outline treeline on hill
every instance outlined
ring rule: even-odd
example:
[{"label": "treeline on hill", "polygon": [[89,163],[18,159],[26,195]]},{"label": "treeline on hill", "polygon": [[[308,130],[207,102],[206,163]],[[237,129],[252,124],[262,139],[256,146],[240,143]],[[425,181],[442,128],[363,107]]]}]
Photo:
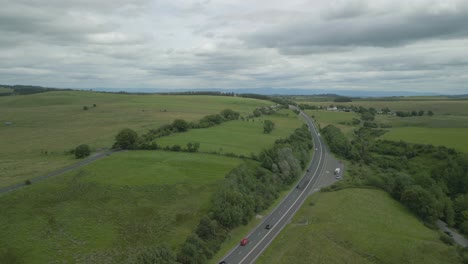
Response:
[{"label": "treeline on hill", "polygon": [[51,91],[70,91],[71,89],[48,88],[46,87],[28,85],[0,85],[0,87],[11,89],[11,91],[0,93],[0,96],[17,95],[23,95],[41,93]]},{"label": "treeline on hill", "polygon": [[[425,222],[433,225],[437,219],[443,219],[450,226],[456,227],[463,233],[468,235],[468,155],[442,146],[437,147],[430,145],[414,144],[375,139],[385,132],[381,130],[364,127],[355,130],[353,139],[351,141],[342,133],[340,129],[332,125],[328,125],[321,131],[331,150],[340,156],[354,162],[350,169],[351,183],[361,185],[371,185],[385,190],[397,200],[401,202]],[[335,188],[341,188],[338,184]]]},{"label": "treeline on hill", "polygon": [[[394,114],[400,117],[423,116],[424,115],[433,116],[434,112],[431,110],[424,111],[426,110],[399,111],[393,112],[387,107],[382,108],[378,110],[372,107],[366,108],[362,106],[358,106],[350,105],[351,106],[343,105],[334,105],[332,104],[328,106],[317,105],[313,105],[302,103],[298,105],[301,109],[305,110],[309,109],[310,110],[326,109],[327,107],[332,108],[336,107],[337,110],[349,112],[353,112],[360,113],[364,117],[363,120],[366,121],[373,121],[376,114]],[[334,102],[350,102],[345,98],[337,98]]]},{"label": "treeline on hill", "polygon": [[[186,132],[191,129],[208,128],[229,121],[241,119],[245,119],[239,113],[230,109],[224,109],[218,114],[205,116],[197,122],[188,122],[182,119],[176,119],[170,124],[164,125],[157,129],[150,129],[147,133],[140,136],[134,130],[127,128],[122,130],[117,134],[113,149],[125,149],[129,150],[142,149],[151,150],[160,149],[160,147],[154,140],[158,138],[176,133]],[[248,118],[258,117],[262,115],[270,115],[275,113],[279,108],[284,106],[274,106],[270,107],[262,107],[254,109],[253,113],[245,117]],[[186,149],[179,145],[167,146],[163,150],[174,151],[178,151],[197,152],[200,146],[200,143],[192,143],[188,143]]]},{"label": "treeline on hill", "polygon": [[272,148],[264,151],[256,158],[258,162],[247,162],[234,169],[226,175],[223,183],[213,196],[208,211],[201,219],[195,230],[186,240],[177,254],[172,253],[167,247],[163,247],[148,251],[144,251],[137,259],[147,261],[142,263],[162,263],[203,264],[219,250],[222,243],[226,238],[229,231],[238,226],[247,224],[254,216],[269,207],[286,187],[295,181],[307,165],[310,151],[313,147],[311,135],[306,125],[296,129],[292,135],[285,139],[277,140]]}]

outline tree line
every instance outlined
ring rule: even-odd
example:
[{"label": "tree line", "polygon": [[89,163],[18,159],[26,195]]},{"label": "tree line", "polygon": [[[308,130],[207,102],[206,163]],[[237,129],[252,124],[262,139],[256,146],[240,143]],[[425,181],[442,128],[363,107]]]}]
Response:
[{"label": "tree line", "polygon": [[230,230],[239,226],[247,224],[254,216],[269,207],[279,195],[281,191],[285,189],[297,179],[306,167],[310,156],[310,151],[313,147],[312,139],[308,129],[306,125],[295,130],[288,138],[277,140],[272,148],[262,151],[260,155],[254,157],[257,162],[247,161],[228,173],[220,186],[212,197],[209,208],[193,232],[176,253],[164,245],[154,249],[143,251],[138,257],[136,263],[189,264],[199,264],[206,263],[208,259],[212,258],[228,235]]},{"label": "tree line", "polygon": [[468,155],[443,146],[435,146],[423,144],[414,144],[377,139],[384,131],[365,127],[355,130],[352,141],[346,138],[339,128],[329,125],[321,131],[332,152],[353,162],[350,173],[353,184],[374,186],[384,190],[390,194],[428,224],[433,225],[437,219],[442,219],[450,226],[457,227],[463,234],[468,234]]}]

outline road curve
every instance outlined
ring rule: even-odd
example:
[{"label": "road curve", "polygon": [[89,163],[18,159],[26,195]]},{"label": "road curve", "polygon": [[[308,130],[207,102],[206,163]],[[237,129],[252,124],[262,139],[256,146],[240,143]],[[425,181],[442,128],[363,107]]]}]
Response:
[{"label": "road curve", "polygon": [[[316,150],[304,176],[299,182],[298,187],[294,186],[294,188],[268,216],[248,234],[249,243],[245,246],[238,245],[229,252],[222,260],[229,264],[252,264],[257,259],[273,240],[288,223],[292,217],[301,206],[314,187],[321,174],[324,164],[327,149],[322,140],[319,133],[313,123],[311,118],[300,110],[300,115],[304,118],[308,126],[312,136]],[[265,229],[266,225],[270,225],[271,229]],[[292,106],[289,108],[298,109]]]}]

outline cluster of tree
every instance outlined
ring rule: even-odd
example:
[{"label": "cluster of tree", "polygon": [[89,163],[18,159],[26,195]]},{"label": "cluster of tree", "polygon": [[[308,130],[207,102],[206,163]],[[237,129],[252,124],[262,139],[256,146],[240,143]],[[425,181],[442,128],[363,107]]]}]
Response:
[{"label": "cluster of tree", "polygon": [[273,102],[283,106],[286,107],[291,104],[291,105],[295,105],[295,102],[291,100],[288,98],[280,96],[270,96],[258,94],[245,93],[243,94],[238,94],[237,96],[246,98],[250,98],[262,100],[265,100]]},{"label": "cluster of tree", "polygon": [[363,184],[376,186],[390,193],[394,198],[402,203],[423,220],[432,224],[438,219],[443,219],[451,226],[459,228],[463,233],[468,234],[468,155],[442,146],[436,147],[429,145],[381,140],[376,140],[384,131],[367,127],[362,127],[355,131],[353,140],[349,142],[337,127],[328,126],[322,130],[323,137],[327,140],[332,152],[367,167],[372,173],[361,172],[359,177],[367,177]]},{"label": "cluster of tree", "polygon": [[314,110],[319,109],[319,107],[315,105],[313,105],[301,103],[300,105],[299,103],[299,108],[303,110],[308,110],[306,109]]},{"label": "cluster of tree", "polygon": [[279,195],[280,191],[295,180],[306,166],[309,159],[310,150],[313,146],[311,135],[306,125],[296,130],[290,137],[282,140],[277,140],[271,149],[263,151],[257,158],[260,162],[260,166],[253,163],[244,163],[226,175],[223,185],[214,194],[209,211],[201,220],[194,232],[185,241],[177,255],[177,261],[183,264],[204,263],[217,252],[230,230],[242,224],[246,224],[258,213],[270,206]]},{"label": "cluster of tree", "polygon": [[8,88],[12,90],[11,92],[1,93],[0,96],[11,95],[25,95],[30,94],[41,93],[51,91],[71,91],[71,89],[48,88],[46,87],[39,86],[25,85],[0,85],[0,87]]},{"label": "cluster of tree", "polygon": [[270,134],[273,130],[275,125],[271,120],[265,120],[263,124],[264,133],[266,134]]},{"label": "cluster of tree", "polygon": [[352,102],[352,98],[351,97],[339,96],[335,98],[334,101],[335,102]]},{"label": "cluster of tree", "polygon": [[237,95],[233,92],[229,92],[213,91],[187,91],[185,92],[178,92],[162,93],[158,93],[156,94],[167,95],[199,95],[218,96],[235,96]]},{"label": "cluster of tree", "polygon": [[254,109],[253,114],[254,115],[250,117],[260,117],[262,115],[271,115],[277,112],[277,108],[273,107],[261,107],[259,108]]},{"label": "cluster of tree", "polygon": [[172,124],[164,125],[157,129],[152,129],[142,137],[148,142],[152,141],[157,138],[169,135],[173,133],[185,132],[191,129],[201,128],[205,128],[217,125],[227,121],[239,119],[240,115],[239,113],[230,109],[224,109],[219,114],[213,115],[209,115],[204,117],[197,122],[188,122],[182,119],[178,119],[174,120]]},{"label": "cluster of tree", "polygon": [[347,158],[351,159],[353,155],[352,151],[352,147],[350,142],[346,136],[342,133],[340,129],[332,125],[328,125],[320,130],[323,138],[326,140],[331,151],[345,158]]},{"label": "cluster of tree", "polygon": [[75,156],[78,159],[86,157],[90,155],[91,151],[90,147],[89,146],[85,144],[81,144],[71,151]]},{"label": "cluster of tree", "polygon": [[426,112],[423,110],[418,111],[412,110],[414,111],[396,111],[395,114],[400,117],[420,116],[423,116],[425,114],[429,116],[433,116],[434,114],[432,110],[430,110]]}]

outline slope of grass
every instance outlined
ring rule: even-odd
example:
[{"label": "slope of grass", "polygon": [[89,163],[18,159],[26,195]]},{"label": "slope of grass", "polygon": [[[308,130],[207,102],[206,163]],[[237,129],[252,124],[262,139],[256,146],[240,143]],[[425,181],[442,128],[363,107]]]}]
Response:
[{"label": "slope of grass", "polygon": [[[190,121],[195,121],[209,114],[218,114],[222,109],[230,108],[244,115],[250,114],[256,107],[272,105],[271,102],[237,97],[209,96],[139,95],[110,94],[73,91],[62,91],[20,96],[12,96],[0,97],[0,136],[1,140],[0,155],[0,187],[11,185],[46,173],[77,161],[71,156],[63,153],[81,144],[89,144],[94,150],[111,146],[118,131],[127,127],[134,129],[139,132],[145,132],[149,129],[170,123],[175,119],[180,118]],[[13,122],[12,126],[2,125],[7,121]],[[84,106],[88,106],[89,110],[83,110]]]},{"label": "slope of grass", "polygon": [[[233,153],[239,155],[250,156],[251,153],[257,154],[272,145],[276,139],[284,138],[291,134],[294,129],[299,127],[303,124],[299,117],[290,110],[281,110],[276,114],[268,116],[264,116],[248,121],[237,120],[224,123],[218,126],[204,129],[193,129],[186,133],[175,134],[170,136],[161,138],[155,141],[162,146],[170,146],[177,144],[185,147],[188,142],[196,142],[200,143],[200,151],[205,152]],[[270,120],[275,123],[275,127],[271,134],[263,134],[263,120]]]},{"label": "slope of grass", "polygon": [[261,264],[288,263],[360,263],[419,263],[423,264],[438,263],[461,263],[455,248],[442,243],[437,232],[427,228],[401,205],[387,194],[379,190],[363,189],[347,189],[336,192],[328,193],[318,193],[309,197],[292,221],[273,242],[257,263]]},{"label": "slope of grass", "polygon": [[166,152],[162,151],[135,151],[118,153],[78,170],[59,177],[53,178],[0,197],[0,260],[9,256],[10,260],[15,258],[22,263],[63,263],[67,262],[92,263],[125,263],[144,247],[165,243],[174,248],[178,247],[190,233],[198,222],[202,213],[206,211],[209,200],[226,173],[240,164],[241,160],[232,158],[207,154]]}]

